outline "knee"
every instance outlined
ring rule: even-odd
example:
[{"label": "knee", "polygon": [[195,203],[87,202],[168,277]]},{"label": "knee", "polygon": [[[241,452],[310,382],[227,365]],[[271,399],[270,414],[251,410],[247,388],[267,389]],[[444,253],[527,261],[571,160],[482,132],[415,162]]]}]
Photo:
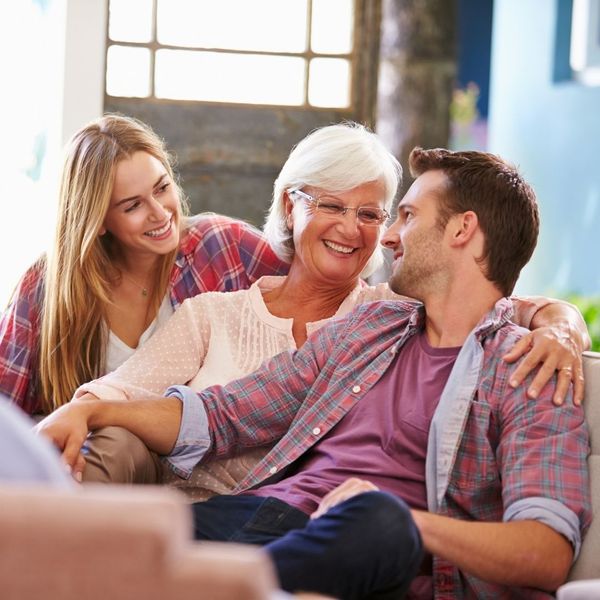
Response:
[{"label": "knee", "polygon": [[407,504],[399,498],[385,492],[375,491],[357,495],[348,502],[353,500],[357,510],[361,513],[360,520],[367,524],[368,536],[382,553],[390,557],[397,557],[403,562],[403,568],[407,568],[407,563],[414,564],[415,568],[419,567],[423,552],[421,537]]},{"label": "knee", "polygon": [[156,455],[149,450],[142,440],[124,428],[111,426],[100,429],[91,434],[86,444],[86,465],[83,475],[84,481],[115,483],[159,483],[161,468]]}]

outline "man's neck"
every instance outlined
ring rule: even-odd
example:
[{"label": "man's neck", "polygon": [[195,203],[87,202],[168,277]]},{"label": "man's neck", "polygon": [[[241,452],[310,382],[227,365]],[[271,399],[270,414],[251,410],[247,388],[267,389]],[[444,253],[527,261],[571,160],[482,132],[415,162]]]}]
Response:
[{"label": "man's neck", "polygon": [[425,331],[430,345],[437,347],[446,347],[461,346],[469,334],[481,319],[493,308],[495,304],[502,296],[498,289],[486,280],[485,284],[479,284],[472,287],[463,284],[442,294],[435,293],[424,300],[426,315]]}]

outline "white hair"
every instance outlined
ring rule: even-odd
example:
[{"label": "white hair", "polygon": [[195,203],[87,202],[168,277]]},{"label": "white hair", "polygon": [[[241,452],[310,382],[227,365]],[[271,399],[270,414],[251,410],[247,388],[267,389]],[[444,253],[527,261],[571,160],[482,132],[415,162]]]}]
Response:
[{"label": "white hair", "polygon": [[[385,191],[384,208],[390,212],[402,175],[402,168],[398,161],[385,147],[377,135],[358,123],[345,122],[340,124],[322,127],[310,133],[294,147],[274,183],[272,202],[264,227],[265,236],[276,254],[283,260],[290,262],[294,256],[293,233],[287,228],[284,195],[288,189],[311,186],[337,193],[347,191],[365,183],[377,181],[382,183]],[[374,272],[383,262],[382,248],[378,245],[361,275],[365,277]],[[383,224],[379,233],[383,232]]]}]

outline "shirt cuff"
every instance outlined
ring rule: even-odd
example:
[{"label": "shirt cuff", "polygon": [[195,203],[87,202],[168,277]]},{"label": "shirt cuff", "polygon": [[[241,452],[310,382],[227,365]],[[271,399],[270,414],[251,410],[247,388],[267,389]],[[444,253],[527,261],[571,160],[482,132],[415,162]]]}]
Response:
[{"label": "shirt cuff", "polygon": [[189,479],[195,466],[200,462],[211,446],[207,414],[203,403],[196,392],[187,386],[178,385],[167,388],[165,395],[178,398],[183,404],[182,416],[179,434],[172,452],[164,460],[177,475],[185,479]]},{"label": "shirt cuff", "polygon": [[519,500],[508,507],[504,514],[503,521],[533,520],[544,523],[562,535],[570,542],[574,549],[573,562],[577,559],[581,546],[581,531],[578,517],[573,511],[559,501],[542,497],[532,497]]}]

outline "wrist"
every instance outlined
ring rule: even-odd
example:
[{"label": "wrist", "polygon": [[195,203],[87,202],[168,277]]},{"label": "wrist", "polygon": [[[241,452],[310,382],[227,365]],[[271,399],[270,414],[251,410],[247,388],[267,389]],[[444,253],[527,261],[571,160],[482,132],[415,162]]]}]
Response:
[{"label": "wrist", "polygon": [[83,400],[83,398],[73,404],[74,409],[85,421],[90,431],[106,426],[102,421],[103,416],[105,412],[103,406],[105,403],[97,399],[89,399]]}]

